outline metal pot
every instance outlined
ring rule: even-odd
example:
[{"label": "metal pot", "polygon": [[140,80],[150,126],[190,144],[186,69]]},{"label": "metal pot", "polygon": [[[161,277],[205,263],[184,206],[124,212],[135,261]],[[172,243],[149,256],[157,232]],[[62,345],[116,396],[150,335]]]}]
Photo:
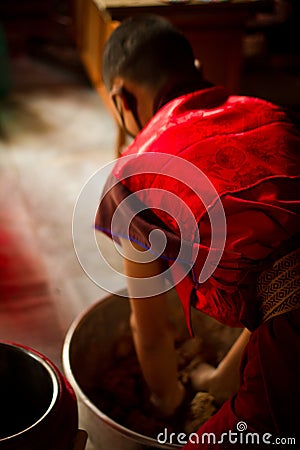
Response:
[{"label": "metal pot", "polygon": [[160,444],[154,439],[131,430],[119,424],[95,406],[92,401],[88,398],[87,393],[97,382],[97,377],[99,373],[99,366],[103,370],[110,364],[113,344],[128,326],[130,311],[128,299],[120,296],[113,295],[106,297],[90,307],[75,320],[69,329],[65,339],[63,351],[63,361],[64,371],[78,398],[80,427],[87,430],[90,440],[96,449],[133,450],[140,450],[158,448],[170,449],[181,448],[182,446],[171,444]]},{"label": "metal pot", "polygon": [[0,345],[0,396],[1,400],[0,441],[0,450],[69,450],[73,449],[78,428],[78,415],[76,397],[68,382],[53,364],[45,357],[32,349],[18,344],[2,341]]},{"label": "metal pot", "polygon": [[[92,389],[99,384],[99,378],[101,371],[106,369],[112,363],[113,346],[116,341],[129,327],[130,309],[128,299],[124,297],[122,292],[120,296],[116,295],[110,295],[102,299],[83,312],[73,323],[69,329],[66,336],[63,349],[63,363],[64,371],[77,396],[79,408],[79,419],[80,427],[86,430],[95,449],[134,450],[141,450],[157,448],[173,450],[182,446],[169,441],[161,443],[154,439],[131,430],[118,423],[97,407],[87,395]],[[192,311],[193,328],[203,341],[204,346],[211,346],[213,354],[218,354],[220,358],[225,354],[238,335],[240,331],[236,329],[231,329],[196,311]],[[185,330],[188,338],[182,307],[174,290],[169,295],[170,315],[176,327]]]}]

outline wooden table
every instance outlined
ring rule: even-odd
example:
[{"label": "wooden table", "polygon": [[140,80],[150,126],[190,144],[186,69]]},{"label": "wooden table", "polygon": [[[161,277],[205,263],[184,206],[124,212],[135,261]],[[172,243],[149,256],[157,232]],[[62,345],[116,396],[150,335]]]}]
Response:
[{"label": "wooden table", "polygon": [[[241,72],[243,61],[243,39],[247,22],[259,11],[272,9],[273,0],[245,0],[217,1],[211,2],[195,0],[184,2],[172,2],[164,0],[75,0],[76,14],[77,41],[84,64],[91,79],[104,100],[108,104],[106,93],[103,85],[101,71],[102,67],[101,60],[103,46],[111,31],[126,17],[149,13],[159,14],[165,17],[181,30],[189,40],[193,48],[195,57],[201,62],[204,76],[213,83],[225,85],[232,93],[239,93]],[[120,132],[117,147],[121,147],[124,142]]]}]

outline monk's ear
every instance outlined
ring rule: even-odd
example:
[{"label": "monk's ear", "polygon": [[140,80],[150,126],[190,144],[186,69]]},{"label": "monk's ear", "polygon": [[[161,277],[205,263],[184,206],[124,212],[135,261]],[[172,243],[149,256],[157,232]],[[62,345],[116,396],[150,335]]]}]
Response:
[{"label": "monk's ear", "polygon": [[123,88],[122,91],[122,96],[124,107],[127,111],[131,111],[135,109],[137,101],[135,96],[130,92],[127,89]]},{"label": "monk's ear", "polygon": [[130,110],[130,106],[128,100],[128,98],[125,93],[125,96],[123,92],[122,94],[122,97],[124,109],[128,111]]}]

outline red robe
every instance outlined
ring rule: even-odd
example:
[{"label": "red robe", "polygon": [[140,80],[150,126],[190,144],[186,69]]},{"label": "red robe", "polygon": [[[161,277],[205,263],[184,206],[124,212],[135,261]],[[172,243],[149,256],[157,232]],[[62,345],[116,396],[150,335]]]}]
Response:
[{"label": "red robe", "polygon": [[[277,249],[284,250],[285,242],[292,243],[300,229],[300,135],[287,113],[278,107],[263,100],[239,96],[228,96],[223,88],[215,87],[178,97],[161,108],[128,148],[116,164],[107,186],[113,186],[102,199],[96,221],[96,227],[114,238],[126,237],[150,249],[149,233],[158,227],[166,234],[166,246],[161,256],[171,267],[178,256],[185,275],[176,287],[183,305],[188,325],[190,327],[190,305],[194,306],[227,325],[245,326],[254,332],[247,350],[259,347],[253,370],[259,374],[260,380],[250,398],[255,399],[254,404],[244,403],[238,416],[244,417],[243,412],[249,407],[252,412],[256,410],[255,403],[260,398],[262,415],[273,414],[275,420],[262,422],[251,413],[247,420],[254,429],[263,422],[266,431],[285,430],[282,419],[277,419],[278,401],[270,406],[269,397],[282,388],[287,373],[295,372],[295,364],[284,365],[274,378],[265,374],[276,370],[269,352],[277,349],[271,329],[273,322],[259,326],[261,319],[255,292],[256,277],[276,256]],[[222,246],[222,222],[218,230],[218,221],[211,226],[211,215],[219,208],[223,208],[226,218],[226,242],[220,261],[216,258],[217,266],[207,280],[199,282],[209,251],[218,253],[218,245]],[[112,225],[112,217],[121,204],[131,193],[135,193],[131,212],[124,211],[123,219]],[[296,342],[287,332],[286,340],[300,350],[298,321]],[[208,178],[214,189],[210,191],[201,177],[197,180],[198,168]],[[265,343],[255,341],[257,330],[266,330]],[[205,202],[193,188],[202,183]],[[218,244],[211,248],[213,225],[216,232]],[[295,389],[300,404],[299,388],[294,385],[287,390]],[[176,266],[172,273],[176,281],[176,270]],[[224,416],[234,418],[227,411]],[[127,219],[134,216],[128,226]],[[224,407],[234,411],[226,403]],[[297,311],[289,315],[299,315]],[[191,170],[186,162],[192,164]],[[182,164],[177,158],[183,158]]]}]

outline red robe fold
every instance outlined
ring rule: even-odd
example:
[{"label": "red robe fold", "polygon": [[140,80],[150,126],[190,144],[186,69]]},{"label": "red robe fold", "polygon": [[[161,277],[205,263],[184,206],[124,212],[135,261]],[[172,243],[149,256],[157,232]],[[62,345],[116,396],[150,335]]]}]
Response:
[{"label": "red robe fold", "polygon": [[[109,183],[114,187],[102,200],[96,222],[97,227],[112,237],[124,236],[135,241],[144,247],[150,248],[149,233],[157,227],[167,235],[167,246],[162,256],[171,264],[178,257],[180,246],[185,245],[182,255],[182,266],[187,276],[176,286],[185,311],[188,326],[191,297],[195,307],[226,324],[233,326],[245,325],[250,329],[255,329],[259,321],[257,305],[253,289],[257,269],[262,269],[262,261],[283,243],[300,231],[300,135],[286,113],[278,107],[260,99],[228,95],[222,87],[215,87],[182,96],[166,104],[151,120],[125,152],[115,166]],[[209,251],[218,252],[218,248],[211,248],[211,230],[210,217],[220,207],[219,196],[226,216],[226,241],[221,260],[212,275],[203,283],[198,282]],[[130,225],[127,230],[127,217],[112,226],[111,219],[122,201],[133,192],[138,205],[132,205]],[[199,170],[208,178],[216,191],[210,192],[199,174]],[[199,191],[206,201],[206,206],[200,197]],[[198,192],[193,191],[194,186],[198,187]],[[246,278],[248,285],[243,285]],[[198,232],[199,239],[194,238]]]}]

